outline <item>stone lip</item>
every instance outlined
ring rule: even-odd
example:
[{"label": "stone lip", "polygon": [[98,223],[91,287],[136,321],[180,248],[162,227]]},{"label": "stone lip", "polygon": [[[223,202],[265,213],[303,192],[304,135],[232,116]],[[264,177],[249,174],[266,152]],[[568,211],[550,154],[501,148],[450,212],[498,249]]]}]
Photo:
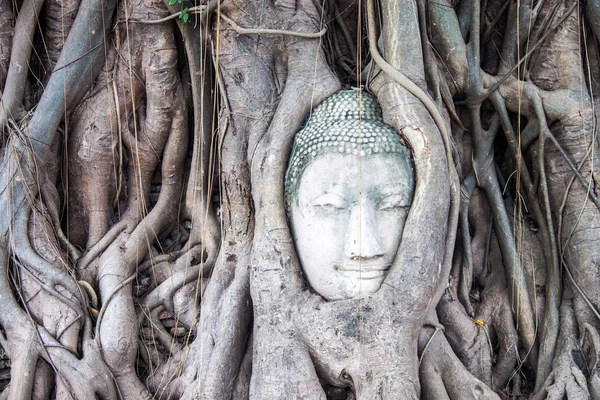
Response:
[{"label": "stone lip", "polygon": [[341,273],[350,277],[366,280],[376,279],[381,277],[385,275],[391,266],[391,264],[384,265],[380,264],[357,263],[355,264],[339,264],[334,266],[335,269]]}]

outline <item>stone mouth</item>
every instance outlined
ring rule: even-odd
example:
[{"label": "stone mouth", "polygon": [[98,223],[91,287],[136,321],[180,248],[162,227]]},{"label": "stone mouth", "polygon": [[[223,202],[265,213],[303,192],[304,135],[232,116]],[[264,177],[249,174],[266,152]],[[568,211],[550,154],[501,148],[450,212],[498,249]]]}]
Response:
[{"label": "stone mouth", "polygon": [[387,264],[383,265],[379,264],[362,264],[345,265],[336,265],[334,268],[344,275],[352,278],[356,278],[366,280],[376,279],[381,277],[385,275],[390,268],[391,264]]}]

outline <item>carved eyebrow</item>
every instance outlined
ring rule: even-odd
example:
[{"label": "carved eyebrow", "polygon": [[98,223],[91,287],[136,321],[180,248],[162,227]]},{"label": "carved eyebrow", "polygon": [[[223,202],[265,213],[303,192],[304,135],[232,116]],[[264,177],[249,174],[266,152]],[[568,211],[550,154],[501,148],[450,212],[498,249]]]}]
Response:
[{"label": "carved eyebrow", "polygon": [[370,194],[381,195],[379,196],[386,197],[396,195],[404,196],[410,199],[413,195],[414,189],[404,184],[400,184],[399,187],[395,185],[391,186],[386,186],[382,188],[377,187],[372,189]]}]

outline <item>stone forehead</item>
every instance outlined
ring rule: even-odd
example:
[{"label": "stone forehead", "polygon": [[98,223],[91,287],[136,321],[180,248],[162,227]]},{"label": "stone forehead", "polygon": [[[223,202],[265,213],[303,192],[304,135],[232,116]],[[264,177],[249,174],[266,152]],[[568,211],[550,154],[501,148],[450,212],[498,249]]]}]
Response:
[{"label": "stone forehead", "polygon": [[399,135],[390,127],[383,123],[380,108],[375,99],[368,93],[355,90],[344,90],[328,98],[313,110],[305,126],[296,136],[285,179],[286,196],[293,194],[303,172],[309,163],[322,154],[331,153],[347,154],[365,157],[372,154],[380,154],[395,153],[400,155],[412,165],[409,151],[402,143]]}]

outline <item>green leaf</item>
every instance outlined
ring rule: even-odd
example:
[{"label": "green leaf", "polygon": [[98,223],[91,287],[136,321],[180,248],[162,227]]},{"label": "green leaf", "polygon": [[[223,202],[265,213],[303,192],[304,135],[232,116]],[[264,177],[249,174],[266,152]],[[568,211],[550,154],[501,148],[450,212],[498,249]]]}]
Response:
[{"label": "green leaf", "polygon": [[179,19],[181,19],[185,22],[187,22],[189,18],[188,8],[187,7],[183,9],[179,15]]},{"label": "green leaf", "polygon": [[177,0],[169,0],[169,5],[174,5]]}]

